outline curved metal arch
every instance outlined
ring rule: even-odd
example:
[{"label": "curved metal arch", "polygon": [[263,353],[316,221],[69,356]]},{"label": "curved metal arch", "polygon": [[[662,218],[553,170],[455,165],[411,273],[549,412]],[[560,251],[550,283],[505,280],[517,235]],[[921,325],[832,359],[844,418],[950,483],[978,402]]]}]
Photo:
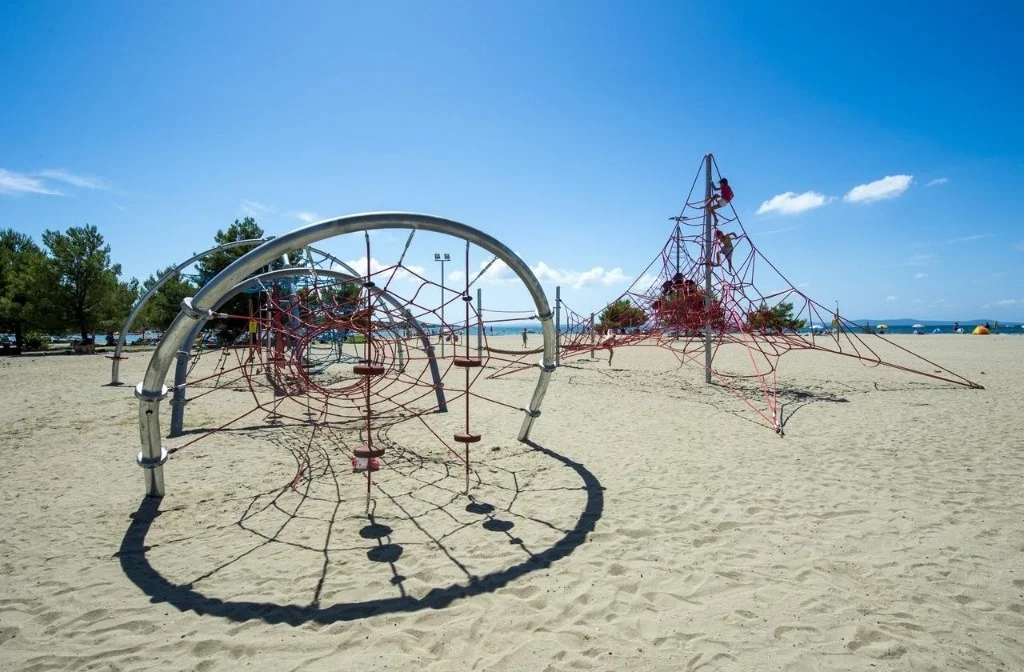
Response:
[{"label": "curved metal arch", "polygon": [[144,468],[146,496],[163,496],[165,490],[162,466],[167,458],[167,451],[162,447],[159,414],[160,401],[166,397],[167,389],[164,385],[170,366],[195,323],[211,316],[211,308],[222,295],[253,272],[289,250],[298,249],[327,238],[354,232],[382,229],[419,229],[461,238],[490,252],[503,261],[524,282],[536,305],[543,332],[544,346],[538,381],[527,407],[523,408],[525,416],[518,435],[519,441],[526,441],[535,420],[540,414],[540,408],[554,368],[555,338],[551,309],[540,283],[526,263],[501,242],[489,235],[459,222],[429,215],[410,213],[367,213],[326,220],[301,228],[267,242],[238,259],[216,276],[193,297],[182,302],[183,309],[165,332],[164,338],[153,353],[143,381],[136,388],[135,393],[139,400],[141,450],[136,461]]},{"label": "curved metal arch", "polygon": [[190,265],[214,253],[247,245],[259,246],[271,239],[262,237],[261,239],[250,239],[226,243],[197,254],[172,269],[159,278],[135,304],[121,328],[112,358],[111,385],[121,385],[119,378],[119,363],[122,359],[121,353],[134,321],[143,307],[148,301],[167,281]]},{"label": "curved metal arch", "polygon": [[[173,437],[181,434],[183,429],[187,372],[191,346],[206,323],[207,319],[200,319],[195,325],[187,337],[178,353],[172,399],[171,403],[172,409],[169,436]],[[439,412],[447,412],[446,399],[439,368],[431,340],[419,322],[405,306],[392,294],[383,290],[375,289],[380,299],[388,303],[403,315],[405,319],[417,333],[427,356]],[[307,267],[291,267],[275,270],[247,278],[236,285],[223,295],[211,309],[215,311],[239,294],[252,287],[263,283],[314,273],[314,269]],[[331,269],[315,269],[315,276],[326,277],[343,282],[359,282],[362,276],[342,272]]]}]

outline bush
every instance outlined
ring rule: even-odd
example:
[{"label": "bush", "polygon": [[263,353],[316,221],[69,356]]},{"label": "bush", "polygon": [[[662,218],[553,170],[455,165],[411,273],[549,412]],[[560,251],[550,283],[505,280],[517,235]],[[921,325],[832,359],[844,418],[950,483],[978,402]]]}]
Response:
[{"label": "bush", "polygon": [[762,302],[761,306],[756,310],[748,313],[746,328],[751,331],[760,331],[764,332],[771,331],[781,332],[786,331],[797,331],[806,327],[806,321],[793,317],[793,303],[783,302],[772,308],[768,308],[766,304]]},{"label": "bush", "polygon": [[49,337],[38,332],[29,332],[23,335],[24,343],[24,349],[30,351],[48,350],[50,346],[50,341]]},{"label": "bush", "polygon": [[605,308],[600,315],[597,327],[598,332],[602,333],[609,330],[617,330],[642,326],[647,320],[647,314],[640,308],[632,304],[627,299],[619,299]]}]

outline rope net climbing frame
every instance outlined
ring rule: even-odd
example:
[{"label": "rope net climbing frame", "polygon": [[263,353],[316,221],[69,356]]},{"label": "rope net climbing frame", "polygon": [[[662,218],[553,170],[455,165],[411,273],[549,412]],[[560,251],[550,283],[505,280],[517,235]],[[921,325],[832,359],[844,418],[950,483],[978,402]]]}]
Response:
[{"label": "rope net climbing frame", "polygon": [[[537,319],[537,309],[518,311],[481,311],[472,291],[482,275],[505,265],[487,252],[475,275],[471,257],[481,258],[481,250],[465,240],[460,272],[438,282],[427,277],[424,269],[408,261],[413,230],[397,262],[385,265],[375,260],[368,231],[360,242],[365,257],[349,265],[326,253],[307,253],[306,266],[259,274],[249,279],[222,302],[192,338],[182,358],[172,391],[183,412],[204,420],[199,428],[171,430],[179,438],[167,452],[173,456],[226,432],[283,427],[294,437],[296,431],[319,437],[330,436],[338,452],[365,480],[366,504],[370,506],[376,472],[390,467],[389,447],[399,437],[416,438],[404,443],[405,458],[411,449],[453,463],[461,474],[465,495],[478,482],[471,449],[485,439],[479,420],[502,425],[540,413],[514,401],[522,385],[482,389],[480,379],[510,369],[538,368],[539,357],[524,365],[522,351],[490,347],[494,328],[525,319]],[[299,488],[312,477],[312,465],[301,459],[288,487]],[[225,422],[201,411],[202,404],[216,397],[218,409],[234,409]],[[485,449],[496,450],[494,436]]]},{"label": "rope net climbing frame", "polygon": [[[894,340],[855,323],[810,298],[788,280],[756,246],[731,203],[712,214],[706,207],[706,194],[712,193],[706,179],[712,172],[721,177],[713,157],[709,154],[698,169],[682,210],[674,218],[671,234],[658,254],[624,293],[593,315],[580,315],[561,302],[559,361],[628,346],[658,347],[670,352],[681,363],[706,369],[709,380],[728,390],[763,423],[782,434],[783,428],[779,405],[779,366],[784,355],[798,350],[828,353],[868,366],[890,368],[958,386],[981,388],[977,383],[915,353]],[[743,351],[742,357],[718,357],[726,349]]]}]

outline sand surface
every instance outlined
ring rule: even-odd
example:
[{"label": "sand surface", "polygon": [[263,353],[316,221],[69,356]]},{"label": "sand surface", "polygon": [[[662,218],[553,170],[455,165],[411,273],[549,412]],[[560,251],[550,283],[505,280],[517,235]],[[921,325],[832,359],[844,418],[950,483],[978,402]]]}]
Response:
[{"label": "sand surface", "polygon": [[[109,361],[101,355],[0,358],[0,670],[716,670],[1024,670],[1024,337],[906,336],[893,339],[986,387],[973,390],[817,353],[786,354],[779,370],[786,435],[780,439],[725,387],[703,385],[703,374],[656,348],[619,348],[610,367],[605,353],[573,360],[556,372],[530,446],[515,441],[523,412],[494,403],[474,403],[473,425],[485,438],[473,447],[472,500],[463,494],[465,471],[427,433],[459,430],[462,411],[397,425],[384,436],[390,449],[372,490],[372,518],[365,514],[365,478],[349,469],[350,430],[290,421],[271,424],[258,412],[177,452],[165,467],[168,495],[161,501],[142,498],[137,405],[130,385],[109,388]],[[190,404],[185,436],[167,440],[168,447],[183,445],[252,408],[252,395],[241,391],[212,393]],[[516,407],[524,406],[536,380],[533,373],[479,381],[477,393]],[[121,365],[124,381],[140,381],[149,357],[135,353]]]}]

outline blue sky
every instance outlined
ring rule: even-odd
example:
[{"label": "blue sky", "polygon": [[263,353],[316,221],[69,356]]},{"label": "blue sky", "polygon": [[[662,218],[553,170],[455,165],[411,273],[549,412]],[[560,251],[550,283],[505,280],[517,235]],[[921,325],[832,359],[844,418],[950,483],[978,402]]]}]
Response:
[{"label": "blue sky", "polygon": [[[410,210],[446,216],[483,229],[510,245],[580,312],[594,310],[620,294],[660,251],[704,152],[711,151],[736,190],[735,204],[755,244],[795,285],[826,306],[838,300],[849,317],[1024,321],[1023,133],[1020,76],[1024,11],[1012,3],[930,3],[925,12],[915,3],[631,3],[623,2],[409,3],[5,2],[0,11],[0,225],[29,233],[87,223],[98,225],[128,276],[142,276],[209,246],[216,230],[251,212],[270,235],[292,230],[308,219],[377,210]],[[433,274],[432,252],[458,244],[424,237],[409,259]],[[486,290],[490,306],[520,307],[514,290],[498,282]],[[386,263],[396,259],[404,237],[380,236],[372,255]],[[339,240],[331,249],[350,261],[363,256],[358,245]]]}]

